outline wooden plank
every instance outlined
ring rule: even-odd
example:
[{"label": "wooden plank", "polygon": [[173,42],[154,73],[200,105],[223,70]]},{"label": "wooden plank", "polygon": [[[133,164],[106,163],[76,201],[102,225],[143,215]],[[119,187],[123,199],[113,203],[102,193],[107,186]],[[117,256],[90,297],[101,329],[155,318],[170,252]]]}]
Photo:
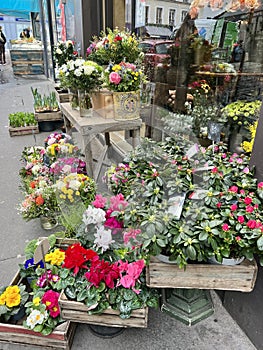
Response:
[{"label": "wooden plank", "polygon": [[60,295],[59,302],[62,317],[66,320],[70,320],[74,322],[101,325],[113,327],[127,327],[146,328],[148,321],[148,308],[133,310],[130,318],[126,319],[122,319],[119,315],[119,311],[109,308],[101,314],[88,315],[88,308],[85,304],[75,301],[68,300],[63,291]]},{"label": "wooden plank", "polygon": [[63,120],[61,111],[57,111],[55,112],[35,112],[35,119],[38,121],[52,121]]},{"label": "wooden plank", "polygon": [[38,125],[34,126],[18,127],[15,128],[11,127],[9,127],[9,133],[11,137],[13,136],[17,136],[29,134],[35,134],[39,133],[39,129]]},{"label": "wooden plank", "polygon": [[255,284],[258,268],[255,260],[251,261],[245,260],[239,265],[232,266],[204,264],[188,264],[185,270],[180,268],[175,264],[169,264],[161,262],[156,258],[152,257],[148,267],[147,265],[146,282],[149,287],[156,288],[186,288],[227,290],[249,292],[253,290]]},{"label": "wooden plank", "polygon": [[61,92],[61,90],[59,88],[55,87],[55,92],[56,98],[59,103],[65,103],[70,101],[70,96],[69,92]]}]

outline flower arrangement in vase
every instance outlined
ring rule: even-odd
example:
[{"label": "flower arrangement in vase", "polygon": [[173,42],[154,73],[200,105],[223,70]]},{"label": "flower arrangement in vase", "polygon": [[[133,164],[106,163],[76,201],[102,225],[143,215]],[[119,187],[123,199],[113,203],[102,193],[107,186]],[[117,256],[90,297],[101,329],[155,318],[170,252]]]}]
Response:
[{"label": "flower arrangement in vase", "polygon": [[109,63],[113,63],[117,64],[123,61],[128,61],[134,63],[138,61],[141,55],[141,51],[139,47],[139,40],[134,33],[127,30],[120,30],[117,28],[113,29],[107,28],[106,32],[102,31],[99,37],[94,36],[93,41],[87,49],[87,58],[96,62],[101,65],[108,65]]}]

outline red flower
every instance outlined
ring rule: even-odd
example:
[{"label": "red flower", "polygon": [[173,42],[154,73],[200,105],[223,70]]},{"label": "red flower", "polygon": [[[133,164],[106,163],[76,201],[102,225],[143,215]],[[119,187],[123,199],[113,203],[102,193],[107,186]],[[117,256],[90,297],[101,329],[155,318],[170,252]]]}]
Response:
[{"label": "red flower", "polygon": [[35,200],[36,205],[40,206],[44,204],[44,202],[45,202],[43,197],[40,195],[41,196],[37,196]]},{"label": "red flower", "polygon": [[42,297],[41,302],[45,305],[47,310],[49,311],[50,315],[53,318],[57,318],[55,317],[59,316],[60,312],[58,301],[60,293],[56,292],[52,290],[47,290]]},{"label": "red flower", "polygon": [[229,230],[229,225],[226,223],[222,225],[222,230],[226,232],[227,231]]},{"label": "red flower", "polygon": [[232,204],[234,205],[231,205],[230,209],[233,211],[237,210],[238,206],[237,204]]},{"label": "red flower", "polygon": [[219,202],[216,204],[217,208],[219,208],[223,205],[221,204],[223,203]]},{"label": "red flower", "polygon": [[80,268],[86,268],[88,267],[84,264],[88,261],[91,260],[98,255],[96,252],[90,249],[86,249],[79,244],[81,243],[77,243],[70,246],[69,246],[65,252],[65,257],[64,264],[61,266],[70,269],[74,269],[74,274],[75,276],[78,272]]},{"label": "red flower", "polygon": [[102,259],[101,261],[98,256],[92,260],[92,262],[89,270],[90,271],[85,273],[85,276],[89,282],[93,285],[98,288],[101,281],[104,281],[109,288],[114,288],[115,286],[115,282],[119,277],[119,269],[117,263],[111,264]]},{"label": "red flower", "polygon": [[218,172],[218,168],[217,167],[213,167],[215,168],[212,168],[211,172],[213,173],[217,173]]},{"label": "red flower", "polygon": [[238,216],[237,218],[238,222],[242,224],[243,222],[244,224],[245,218],[244,220],[244,216]]},{"label": "red flower", "polygon": [[122,37],[120,35],[116,35],[114,39],[114,42],[121,41],[122,41]]},{"label": "red flower", "polygon": [[247,206],[246,209],[247,214],[248,213],[252,213],[254,211],[254,207],[252,206]]},{"label": "red flower", "polygon": [[252,198],[250,197],[246,197],[244,200],[245,204],[247,205],[251,204],[252,200]]},{"label": "red flower", "polygon": [[248,226],[251,230],[252,229],[256,228],[257,224],[256,220],[249,220],[247,223],[247,228]]}]

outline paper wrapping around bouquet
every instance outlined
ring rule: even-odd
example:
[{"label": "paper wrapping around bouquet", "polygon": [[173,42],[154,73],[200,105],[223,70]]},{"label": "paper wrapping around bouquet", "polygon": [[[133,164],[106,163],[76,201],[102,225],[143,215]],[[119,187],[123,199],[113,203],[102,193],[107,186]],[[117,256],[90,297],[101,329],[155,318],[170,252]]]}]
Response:
[{"label": "paper wrapping around bouquet", "polygon": [[134,91],[130,92],[113,92],[113,97],[114,115],[114,119],[117,120],[123,121],[124,120],[132,120],[140,118],[140,95],[139,91]]}]

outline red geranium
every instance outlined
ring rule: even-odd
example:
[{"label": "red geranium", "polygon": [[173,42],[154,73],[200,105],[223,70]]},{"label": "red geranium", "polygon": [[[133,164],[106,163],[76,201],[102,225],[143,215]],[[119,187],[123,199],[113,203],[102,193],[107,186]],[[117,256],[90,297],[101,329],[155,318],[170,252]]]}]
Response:
[{"label": "red geranium", "polygon": [[77,243],[68,247],[66,251],[65,252],[65,257],[64,264],[61,266],[70,269],[74,269],[73,273],[74,273],[75,276],[78,272],[80,268],[86,268],[88,267],[84,264],[88,261],[91,260],[98,255],[96,252],[90,249],[86,249],[79,244],[81,243]]}]

